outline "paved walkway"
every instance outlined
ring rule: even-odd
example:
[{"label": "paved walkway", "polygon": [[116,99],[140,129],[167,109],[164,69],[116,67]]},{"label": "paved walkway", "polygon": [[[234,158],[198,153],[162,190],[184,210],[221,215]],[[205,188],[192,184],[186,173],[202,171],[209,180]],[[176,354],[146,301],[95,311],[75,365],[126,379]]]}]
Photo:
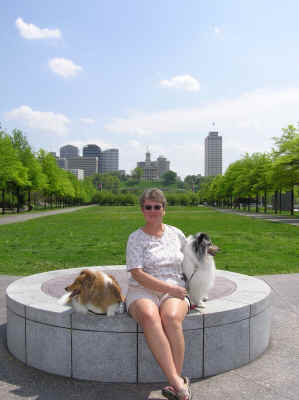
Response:
[{"label": "paved walkway", "polygon": [[295,226],[299,226],[299,218],[295,216],[296,217],[293,217],[285,215],[281,215],[277,214],[278,215],[272,215],[261,213],[254,213],[250,212],[227,209],[213,208],[216,210],[223,213],[237,214],[237,215],[249,217],[266,220],[273,222],[285,223],[290,224]]},{"label": "paved walkway", "polygon": [[[259,277],[270,285],[273,289],[272,302],[273,315],[272,336],[270,346],[262,356],[246,366],[209,378],[192,382],[193,400],[298,400],[299,386],[298,374],[299,368],[299,274],[290,274],[288,275],[272,275]],[[9,283],[18,278],[0,275],[0,400],[66,400],[147,400],[159,399],[160,384],[103,384],[96,382],[82,381],[51,375],[27,366],[10,355],[6,347],[6,321],[5,290]]]},{"label": "paved walkway", "polygon": [[[58,214],[72,212],[80,209],[95,206],[93,205],[87,205],[89,206],[84,206],[68,208],[50,211],[44,211],[33,213],[25,213],[17,215],[0,215],[0,225],[26,221],[32,219]],[[252,213],[237,211],[238,210],[227,209],[213,208],[218,211],[225,213],[229,213],[255,218],[267,220],[273,222],[278,222],[290,224],[295,226],[299,226],[299,218],[295,217],[291,218],[290,216],[282,215],[268,215],[261,213]]]},{"label": "paved walkway", "polygon": [[85,208],[86,208],[94,206],[95,205],[87,205],[89,206],[72,207],[60,209],[45,211],[30,213],[31,212],[26,213],[0,216],[0,225],[22,222],[33,219],[53,215],[72,212]]}]

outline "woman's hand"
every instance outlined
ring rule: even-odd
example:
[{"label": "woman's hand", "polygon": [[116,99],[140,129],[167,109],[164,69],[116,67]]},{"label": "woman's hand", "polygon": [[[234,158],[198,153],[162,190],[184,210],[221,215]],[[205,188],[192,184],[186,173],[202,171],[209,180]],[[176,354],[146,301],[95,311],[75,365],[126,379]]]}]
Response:
[{"label": "woman's hand", "polygon": [[187,294],[187,290],[183,287],[176,285],[170,284],[157,278],[152,276],[145,272],[141,268],[137,268],[130,271],[133,278],[139,283],[146,288],[156,291],[169,294],[172,296],[180,299],[184,299]]},{"label": "woman's hand", "polygon": [[187,295],[187,291],[186,288],[179,286],[173,286],[168,292],[171,296],[184,300],[184,299]]}]

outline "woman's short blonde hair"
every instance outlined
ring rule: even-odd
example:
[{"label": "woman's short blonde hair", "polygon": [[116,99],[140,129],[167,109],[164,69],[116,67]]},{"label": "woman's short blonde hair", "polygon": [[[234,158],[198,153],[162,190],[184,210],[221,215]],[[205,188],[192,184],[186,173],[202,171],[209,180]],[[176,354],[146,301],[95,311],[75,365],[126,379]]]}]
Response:
[{"label": "woman's short blonde hair", "polygon": [[143,208],[144,204],[145,201],[148,200],[154,201],[162,204],[163,208],[165,209],[167,201],[163,193],[160,189],[156,188],[151,188],[145,190],[139,199],[141,208]]}]

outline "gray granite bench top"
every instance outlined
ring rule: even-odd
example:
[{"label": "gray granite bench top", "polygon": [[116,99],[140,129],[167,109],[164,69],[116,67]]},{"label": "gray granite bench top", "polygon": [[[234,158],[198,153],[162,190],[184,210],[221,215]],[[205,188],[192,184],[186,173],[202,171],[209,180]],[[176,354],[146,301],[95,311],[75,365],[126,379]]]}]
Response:
[{"label": "gray granite bench top", "polygon": [[[70,319],[71,307],[59,305],[57,299],[65,293],[64,289],[85,267],[62,270],[56,270],[38,274],[19,279],[10,285],[7,289],[7,307],[16,314],[24,317],[26,312],[26,318],[62,327],[70,327]],[[257,314],[266,308],[271,288],[261,280],[248,276],[226,271],[217,270],[215,285],[211,291],[204,312],[192,312],[187,316],[184,328],[188,329],[188,325],[192,326],[191,321],[195,316],[201,320],[204,315],[206,326],[231,322]],[[128,283],[128,274],[125,266],[87,267],[93,270],[99,269],[111,273],[118,280],[124,295],[126,295]],[[120,319],[124,325],[132,325],[124,318],[128,318],[127,314],[113,317]],[[104,319],[109,326],[112,322],[105,316],[94,316],[93,319]],[[80,319],[85,316],[76,315],[75,320]],[[77,327],[73,320],[73,328]],[[130,326],[124,326],[125,330]]]},{"label": "gray granite bench top", "polygon": [[[6,292],[7,308],[7,345],[11,353],[26,364],[51,373],[80,379],[95,380],[103,382],[157,382],[166,380],[149,350],[141,327],[126,313],[108,317],[104,315],[82,314],[72,311],[71,307],[58,304],[58,298],[64,294],[64,289],[80,272],[83,268],[51,271],[22,278],[9,285]],[[201,312],[193,311],[186,316],[183,325],[186,347],[183,374],[195,378],[214,375],[243,365],[261,355],[268,346],[271,328],[270,295],[271,289],[264,281],[248,276],[226,271],[217,270],[215,286],[211,291],[205,309]],[[94,270],[98,269],[111,273],[119,282],[125,296],[129,280],[126,266],[87,267]]]}]

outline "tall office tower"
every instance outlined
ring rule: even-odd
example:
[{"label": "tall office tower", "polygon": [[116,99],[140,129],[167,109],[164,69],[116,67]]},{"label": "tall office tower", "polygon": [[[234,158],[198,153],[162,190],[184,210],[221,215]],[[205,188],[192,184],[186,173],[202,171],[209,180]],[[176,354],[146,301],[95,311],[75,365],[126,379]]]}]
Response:
[{"label": "tall office tower", "polygon": [[119,150],[117,149],[109,149],[101,152],[100,157],[100,173],[103,173],[117,171],[119,170]]},{"label": "tall office tower", "polygon": [[76,146],[70,145],[66,145],[60,148],[60,158],[69,158],[78,157],[79,155],[79,150]]},{"label": "tall office tower", "polygon": [[205,139],[205,176],[214,176],[222,174],[222,136],[218,136],[218,132],[212,130]]},{"label": "tall office tower", "polygon": [[83,157],[98,157],[99,162],[98,169],[98,170],[100,174],[101,168],[101,148],[95,144],[88,144],[83,147]]},{"label": "tall office tower", "polygon": [[101,149],[100,147],[94,144],[88,144],[83,147],[83,157],[100,157]]},{"label": "tall office tower", "polygon": [[68,158],[67,161],[67,169],[70,170],[76,169],[80,169],[84,170],[84,177],[85,177],[98,173],[98,169],[99,161],[98,157],[76,157],[72,158]]}]

